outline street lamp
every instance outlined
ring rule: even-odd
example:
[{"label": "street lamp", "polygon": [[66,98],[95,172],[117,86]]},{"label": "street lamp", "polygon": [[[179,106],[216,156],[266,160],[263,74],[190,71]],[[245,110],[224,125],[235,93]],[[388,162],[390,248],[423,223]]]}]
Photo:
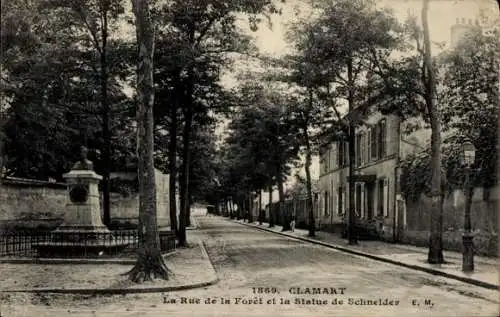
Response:
[{"label": "street lamp", "polygon": [[471,222],[471,206],[473,191],[473,184],[471,178],[471,168],[475,161],[475,155],[476,149],[472,142],[466,139],[462,144],[460,160],[465,172],[465,184],[464,188],[466,201],[465,202],[464,227],[463,244],[463,258],[462,271],[466,272],[470,272],[474,271],[474,258],[473,260],[474,253],[473,238]]}]

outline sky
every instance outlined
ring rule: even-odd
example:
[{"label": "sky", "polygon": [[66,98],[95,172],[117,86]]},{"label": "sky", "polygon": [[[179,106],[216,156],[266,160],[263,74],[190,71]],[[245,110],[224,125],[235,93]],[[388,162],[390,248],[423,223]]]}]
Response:
[{"label": "sky", "polygon": [[[490,16],[498,17],[498,3],[494,0],[430,0],[428,16],[431,41],[444,44],[442,48],[434,45],[432,53],[434,55],[450,47],[451,29],[458,19],[467,23],[472,22],[479,17],[481,12],[485,12]],[[296,16],[307,17],[309,12],[305,1],[291,0],[286,0],[286,5],[284,5],[282,15],[273,17],[271,30],[264,24],[255,32],[250,33],[254,38],[254,42],[261,52],[277,57],[291,51],[285,39],[286,24],[295,20]],[[420,15],[422,0],[378,0],[377,5],[390,7],[399,21],[404,22],[409,14],[415,15],[420,23]],[[234,71],[225,74],[222,79],[222,83],[228,87],[233,87],[236,83],[234,76]],[[312,177],[316,180],[319,176],[319,160],[316,156],[313,162],[312,171]],[[253,65],[246,60],[236,62],[238,69],[252,69]],[[290,177],[286,187],[290,187],[295,181],[294,177]],[[225,128],[222,124],[217,131],[222,133]],[[305,176],[303,168],[298,171],[300,175]],[[267,204],[267,194],[264,198],[263,205]],[[242,27],[246,27],[243,20]]]}]

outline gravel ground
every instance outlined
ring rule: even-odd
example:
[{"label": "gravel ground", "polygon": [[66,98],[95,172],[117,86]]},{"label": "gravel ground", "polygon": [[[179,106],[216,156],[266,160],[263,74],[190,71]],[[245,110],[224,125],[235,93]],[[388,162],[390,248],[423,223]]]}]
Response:
[{"label": "gravel ground", "polygon": [[[51,289],[97,289],[132,288],[157,287],[166,287],[197,283],[208,281],[216,276],[210,273],[210,263],[203,255],[200,244],[195,243],[192,247],[181,249],[174,253],[165,257],[166,266],[176,273],[166,281],[159,279],[141,284],[132,283],[124,274],[131,269],[133,265],[111,264],[1,264],[0,269],[0,274],[3,278],[0,290]],[[193,272],[208,270],[206,275],[193,274]]]}]

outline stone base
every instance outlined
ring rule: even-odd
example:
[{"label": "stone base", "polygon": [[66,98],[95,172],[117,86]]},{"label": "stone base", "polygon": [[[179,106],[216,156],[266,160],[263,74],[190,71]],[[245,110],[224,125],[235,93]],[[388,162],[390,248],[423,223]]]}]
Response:
[{"label": "stone base", "polygon": [[108,244],[104,245],[100,244],[79,244],[59,242],[43,242],[32,245],[33,248],[37,249],[38,256],[44,258],[104,258],[116,255],[124,250],[128,245],[128,243],[122,243],[116,242],[112,244]]}]

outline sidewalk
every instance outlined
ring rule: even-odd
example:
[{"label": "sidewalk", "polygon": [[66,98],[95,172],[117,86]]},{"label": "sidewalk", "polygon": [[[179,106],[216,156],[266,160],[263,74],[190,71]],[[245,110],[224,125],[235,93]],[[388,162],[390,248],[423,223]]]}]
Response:
[{"label": "sidewalk", "polygon": [[218,282],[218,277],[202,242],[202,238],[195,232],[190,232],[189,237],[192,242],[190,247],[179,249],[164,257],[166,265],[173,273],[168,280],[156,280],[139,284],[129,281],[127,277],[122,275],[131,269],[134,265],[128,261],[121,261],[124,263],[102,263],[89,261],[80,263],[50,264],[28,263],[1,263],[0,268],[0,274],[3,278],[0,288],[0,293],[23,292],[89,294],[116,294],[162,292],[176,291],[209,286]]},{"label": "sidewalk", "polygon": [[433,274],[455,279],[464,282],[491,289],[499,289],[498,259],[478,256],[474,256],[475,269],[473,273],[467,274],[461,271],[462,261],[462,254],[457,252],[449,251],[444,251],[444,257],[447,264],[430,264],[426,262],[428,249],[426,248],[400,244],[394,244],[381,241],[358,241],[358,245],[348,245],[347,240],[340,238],[339,235],[321,231],[317,231],[315,238],[308,237],[308,230],[300,229],[296,228],[294,232],[287,231],[281,232],[282,226],[276,226],[272,228],[268,228],[269,224],[265,223],[259,226],[258,222],[250,223],[239,220],[232,220],[238,223],[275,233],[313,243],[322,245],[342,251],[418,270]]}]

